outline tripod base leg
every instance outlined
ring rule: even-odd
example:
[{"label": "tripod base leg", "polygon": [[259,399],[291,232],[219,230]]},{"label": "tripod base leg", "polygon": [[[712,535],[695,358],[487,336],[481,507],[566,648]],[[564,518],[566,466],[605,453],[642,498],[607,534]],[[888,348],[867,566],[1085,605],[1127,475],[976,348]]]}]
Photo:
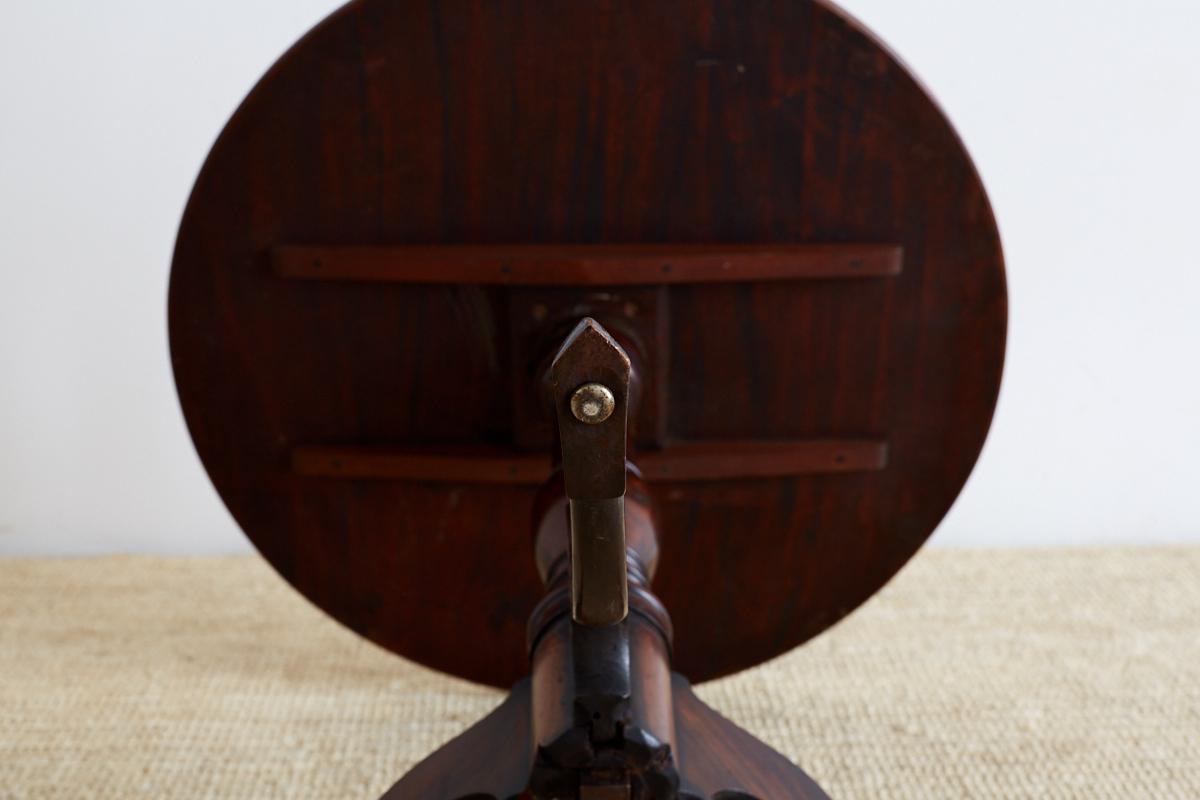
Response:
[{"label": "tripod base leg", "polygon": [[[828,796],[811,778],[789,760],[713,710],[695,695],[686,679],[674,673],[672,683],[677,745],[676,758],[681,780],[680,800],[829,800]],[[517,800],[531,797],[525,794],[533,758],[531,741],[529,680],[517,683],[507,699],[491,714],[425,759],[382,796],[381,800]]]},{"label": "tripod base leg", "polygon": [[516,684],[505,701],[489,715],[423,760],[382,796],[381,800],[509,800],[521,797],[527,785],[532,762],[530,716],[530,681],[526,679]]},{"label": "tripod base leg", "polygon": [[682,800],[698,800],[829,800],[828,795],[805,773],[786,758],[719,714],[695,695],[686,679],[676,673],[672,677],[672,683]]}]

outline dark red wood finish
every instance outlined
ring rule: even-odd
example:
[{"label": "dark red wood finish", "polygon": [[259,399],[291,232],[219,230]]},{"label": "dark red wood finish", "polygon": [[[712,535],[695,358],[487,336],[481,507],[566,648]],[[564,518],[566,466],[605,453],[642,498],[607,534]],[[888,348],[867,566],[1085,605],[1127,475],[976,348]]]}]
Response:
[{"label": "dark red wood finish", "polygon": [[[828,796],[804,771],[711,708],[697,697],[684,677],[674,674],[671,683],[681,781],[681,800],[828,800]],[[524,680],[515,685],[509,696],[494,712],[425,759],[384,794],[381,800],[533,800],[525,791],[529,766],[534,759],[531,750],[530,681]]]},{"label": "dark red wood finish", "polygon": [[[626,630],[628,647],[624,659],[578,638],[599,629],[573,626],[569,618],[569,529],[564,481],[561,474],[541,489],[535,511],[537,564],[547,594],[530,620],[531,678],[517,683],[502,706],[421,762],[386,793],[383,800],[511,800],[536,797],[600,797],[574,788],[578,785],[594,785],[596,777],[621,764],[621,778],[614,778],[613,798],[677,797],[681,800],[829,800],[813,779],[778,753],[716,713],[693,693],[686,679],[669,671],[670,620],[653,598],[651,585],[658,562],[658,541],[650,492],[637,478],[630,478],[625,508],[627,556],[631,565],[631,597],[635,599],[628,619],[606,631]],[[628,677],[626,702],[612,703],[603,693],[619,675]],[[618,719],[622,723],[611,740],[605,730]],[[581,708],[589,729],[582,737]],[[580,691],[581,676],[590,688]],[[645,757],[648,748],[661,758]],[[581,762],[569,768],[561,762]]]},{"label": "dark red wood finish", "polygon": [[[926,540],[963,485],[984,440],[999,384],[1005,336],[1005,279],[996,227],[978,176],[948,121],[903,67],[857,25],[823,3],[810,1],[508,2],[358,0],[323,22],[275,65],[229,123],[201,172],[179,233],[170,289],[171,348],[180,399],[199,454],[231,513],[271,563],[306,596],[352,628],[408,658],[475,680],[507,686],[528,671],[522,628],[541,591],[528,544],[533,486],[296,474],[291,453],[300,446],[407,448],[514,444],[507,286],[295,281],[274,274],[271,253],[279,246],[528,245],[759,245],[884,243],[903,249],[903,270],[888,277],[669,285],[665,289],[665,441],[861,440],[887,442],[887,465],[880,470],[674,482],[664,475],[656,486],[664,555],[655,588],[675,619],[675,668],[697,681],[726,674],[786,651],[826,628],[875,592]],[[619,304],[622,288],[592,288]]]},{"label": "dark red wood finish", "polygon": [[[849,472],[884,469],[887,462],[887,443],[867,440],[767,440],[763,441],[738,441],[678,442],[661,451],[647,451],[638,455],[637,469],[645,479],[655,482],[688,482]],[[429,447],[422,449],[353,448],[341,447],[296,447],[292,452],[292,467],[296,474],[346,479],[410,480],[427,482],[519,484],[537,486],[545,482],[552,473],[552,455],[515,452],[508,448],[466,447]]]},{"label": "dark red wood finish", "polygon": [[534,800],[525,793],[533,760],[530,711],[531,705],[530,681],[526,679],[516,684],[504,702],[490,714],[423,760],[385,793],[380,800]]},{"label": "dark red wood finish", "polygon": [[[828,800],[828,796],[804,771],[711,708],[697,697],[684,677],[674,674],[671,683],[681,783],[681,800]],[[494,712],[425,759],[384,794],[382,800],[533,800],[525,791],[529,767],[533,760],[531,749],[530,682],[525,679],[514,686],[509,696]]]},{"label": "dark red wood finish", "polygon": [[902,253],[899,247],[880,245],[637,245],[516,246],[462,245],[454,246],[362,247],[276,247],[272,252],[273,270],[282,277],[311,280],[349,280],[411,283],[549,286],[614,286],[784,281],[808,279],[878,277],[898,274],[902,267]]}]

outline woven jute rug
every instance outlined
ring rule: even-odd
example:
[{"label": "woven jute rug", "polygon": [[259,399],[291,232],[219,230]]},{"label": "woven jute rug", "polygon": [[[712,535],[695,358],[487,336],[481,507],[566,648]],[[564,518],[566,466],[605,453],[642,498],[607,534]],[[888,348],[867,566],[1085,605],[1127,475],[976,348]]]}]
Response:
[{"label": "woven jute rug", "polygon": [[[1069,551],[924,551],[880,594],[833,630],[792,654],[737,676],[699,687],[702,698],[803,766],[837,798],[1200,798],[1200,548],[1143,548]],[[374,798],[423,756],[497,705],[501,694],[405,663],[342,629],[293,592],[256,556],[212,558],[105,557],[74,560],[0,559],[0,798]]]}]

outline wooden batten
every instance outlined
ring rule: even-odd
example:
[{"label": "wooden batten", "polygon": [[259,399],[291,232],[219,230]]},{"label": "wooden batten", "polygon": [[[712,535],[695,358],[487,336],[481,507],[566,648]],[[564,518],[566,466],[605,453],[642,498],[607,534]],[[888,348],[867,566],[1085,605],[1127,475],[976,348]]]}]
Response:
[{"label": "wooden batten", "polygon": [[[680,442],[660,451],[648,451],[632,455],[637,469],[648,482],[696,482],[745,478],[763,478],[813,474],[873,471],[884,469],[887,462],[887,441],[866,439],[823,439],[817,440],[723,441]],[[549,455],[519,453],[501,448],[397,448],[360,446],[298,446],[291,451],[292,472],[305,476],[348,479],[371,479],[463,483],[486,483],[539,486],[549,478],[553,467]]]},{"label": "wooden batten", "polygon": [[289,279],[392,282],[396,283],[555,286],[604,286],[783,281],[840,278],[879,278],[897,275],[902,271],[903,252],[899,244],[799,244],[719,245],[624,244],[620,245],[285,246],[272,248],[271,263],[275,275]]}]

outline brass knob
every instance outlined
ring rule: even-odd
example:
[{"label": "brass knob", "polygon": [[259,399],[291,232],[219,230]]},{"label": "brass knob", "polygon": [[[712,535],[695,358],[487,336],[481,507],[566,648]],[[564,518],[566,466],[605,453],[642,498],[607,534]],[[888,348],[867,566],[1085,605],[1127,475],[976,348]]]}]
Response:
[{"label": "brass knob", "polygon": [[598,383],[587,383],[575,390],[570,399],[571,410],[576,419],[587,424],[598,424],[608,419],[615,409],[615,399],[611,390],[605,385]]}]

